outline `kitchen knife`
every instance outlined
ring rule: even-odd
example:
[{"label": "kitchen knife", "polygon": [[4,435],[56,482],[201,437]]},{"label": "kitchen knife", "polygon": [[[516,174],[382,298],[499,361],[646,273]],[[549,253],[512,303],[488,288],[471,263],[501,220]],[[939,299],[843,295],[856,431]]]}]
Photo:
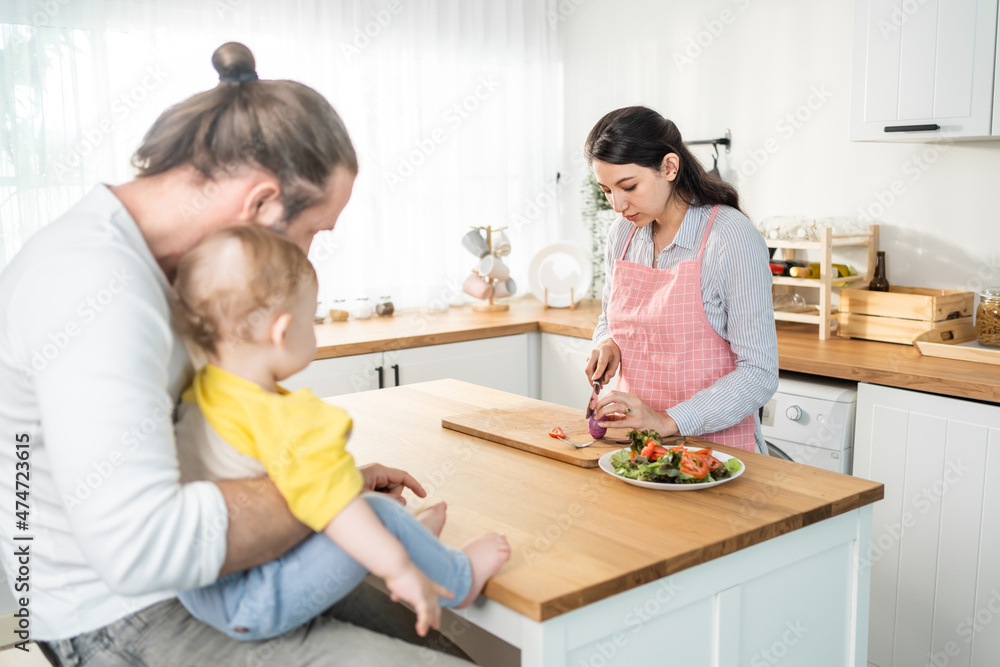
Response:
[{"label": "kitchen knife", "polygon": [[[593,385],[594,392],[599,396],[600,392],[602,388],[602,383],[600,380],[596,380]],[[586,411],[586,418],[589,419],[594,415],[594,411],[590,403],[590,399],[588,399],[588,403]]]}]

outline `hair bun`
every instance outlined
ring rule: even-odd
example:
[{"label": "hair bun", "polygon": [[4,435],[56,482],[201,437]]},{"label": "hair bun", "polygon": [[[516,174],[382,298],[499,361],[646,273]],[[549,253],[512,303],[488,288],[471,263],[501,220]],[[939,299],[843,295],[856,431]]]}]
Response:
[{"label": "hair bun", "polygon": [[219,74],[221,82],[239,82],[257,79],[255,68],[255,60],[251,51],[243,44],[236,42],[229,42],[219,47],[213,54],[212,59],[213,66]]}]

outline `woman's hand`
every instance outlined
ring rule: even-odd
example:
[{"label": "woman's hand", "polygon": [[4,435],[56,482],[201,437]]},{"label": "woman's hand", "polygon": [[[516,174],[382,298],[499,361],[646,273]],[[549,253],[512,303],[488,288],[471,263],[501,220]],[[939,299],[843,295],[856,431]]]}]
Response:
[{"label": "woman's hand", "polygon": [[633,394],[617,391],[613,391],[599,399],[596,404],[594,417],[602,427],[611,428],[623,428],[639,430],[655,430],[661,437],[667,437],[678,434],[679,430],[674,420],[666,413],[659,413],[655,411],[637,396]]},{"label": "woman's hand", "polygon": [[402,495],[404,489],[409,488],[416,495],[421,498],[426,497],[426,491],[412,476],[404,471],[387,467],[381,464],[374,463],[359,467],[364,480],[364,490],[388,494],[405,506],[406,502]]},{"label": "woman's hand", "polygon": [[600,343],[591,353],[585,368],[585,372],[591,384],[596,381],[600,380],[602,384],[607,384],[616,374],[621,361],[621,352],[619,346],[609,337]]}]

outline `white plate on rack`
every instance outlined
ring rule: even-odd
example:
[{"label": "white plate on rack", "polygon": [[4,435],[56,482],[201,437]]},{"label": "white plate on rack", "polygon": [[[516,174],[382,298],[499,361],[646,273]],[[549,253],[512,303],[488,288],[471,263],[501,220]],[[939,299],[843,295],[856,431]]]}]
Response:
[{"label": "white plate on rack", "polygon": [[[644,488],[665,491],[691,491],[714,487],[731,481],[742,475],[746,468],[742,460],[738,459],[742,466],[738,472],[727,478],[711,482],[688,484],[672,484],[631,479],[617,474],[611,462],[612,456],[619,451],[627,451],[624,449],[606,453],[600,457],[598,464],[601,470],[626,483]],[[711,453],[724,464],[729,460],[736,457],[715,450]],[[690,451],[699,451],[700,447],[689,446],[685,448]]]},{"label": "white plate on rack", "polygon": [[539,301],[544,301],[548,288],[548,306],[562,308],[571,306],[571,288],[573,304],[583,299],[590,288],[593,276],[590,260],[582,249],[578,245],[563,242],[546,246],[533,257],[529,269],[529,283],[533,293]]}]

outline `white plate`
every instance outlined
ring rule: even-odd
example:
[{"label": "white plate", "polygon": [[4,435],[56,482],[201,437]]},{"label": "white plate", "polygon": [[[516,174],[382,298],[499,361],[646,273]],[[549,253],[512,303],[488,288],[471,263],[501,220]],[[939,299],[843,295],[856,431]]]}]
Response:
[{"label": "white plate", "polygon": [[591,285],[592,277],[592,268],[590,260],[581,248],[571,243],[557,243],[545,247],[534,256],[529,267],[529,283],[534,296],[540,301],[545,300],[545,289],[548,288],[548,306],[562,308],[571,306],[570,291],[572,287],[573,302],[578,302],[584,298]]},{"label": "white plate", "polygon": [[[741,476],[746,469],[745,463],[741,460],[737,459],[742,465],[741,470],[728,478],[711,482],[691,484],[676,484],[653,482],[632,479],[616,474],[610,462],[612,456],[619,451],[627,451],[628,447],[614,452],[609,452],[600,457],[599,466],[602,470],[619,480],[640,487],[658,490],[677,491],[688,491],[714,487],[731,481]],[[724,464],[734,457],[713,449],[713,455]],[[698,451],[704,448],[687,446],[688,451]]]}]

